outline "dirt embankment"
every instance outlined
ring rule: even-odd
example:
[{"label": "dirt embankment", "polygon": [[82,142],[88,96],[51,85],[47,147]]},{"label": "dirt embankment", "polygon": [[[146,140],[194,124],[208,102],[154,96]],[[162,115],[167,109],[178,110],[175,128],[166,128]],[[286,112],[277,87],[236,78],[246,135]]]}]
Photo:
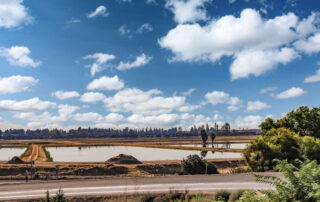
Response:
[{"label": "dirt embankment", "polygon": [[[38,179],[56,179],[56,166],[58,165],[59,168],[58,173],[59,178],[64,178],[68,179],[85,177],[86,178],[93,178],[111,176],[129,176],[133,177],[142,176],[169,175],[176,175],[180,173],[181,169],[181,161],[155,161],[153,162],[142,162],[142,164],[119,164],[107,162],[101,163],[80,163],[46,162],[35,163],[31,172],[29,164],[16,164],[0,163],[0,179],[23,179],[26,168],[30,173]],[[220,173],[230,173],[231,169],[244,165],[245,163],[243,159],[218,160],[208,160],[214,163],[217,167]]]},{"label": "dirt embankment", "polygon": [[26,162],[32,162],[30,161],[39,162],[43,162],[47,161],[47,158],[42,146],[40,145],[32,144],[28,149],[24,155],[21,160],[25,161]]}]

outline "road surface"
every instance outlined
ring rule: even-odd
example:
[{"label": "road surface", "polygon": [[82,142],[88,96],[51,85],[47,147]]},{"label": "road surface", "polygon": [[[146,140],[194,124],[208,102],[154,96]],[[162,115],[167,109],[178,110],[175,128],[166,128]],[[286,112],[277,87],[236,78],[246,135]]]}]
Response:
[{"label": "road surface", "polygon": [[[182,191],[186,190],[195,192],[206,191],[228,190],[249,189],[264,190],[273,188],[270,185],[256,182],[253,177],[247,174],[234,174],[230,175],[204,175],[182,176],[145,177],[133,178],[120,178],[112,177],[104,179],[90,180],[49,181],[32,181],[27,184],[21,181],[0,181],[0,200],[28,199],[35,198],[44,198],[47,190],[54,195],[61,186],[66,196],[100,195],[123,194],[143,193],[150,192],[154,193],[161,192],[167,192],[171,190]],[[276,175],[278,174],[271,173],[271,175]]]}]

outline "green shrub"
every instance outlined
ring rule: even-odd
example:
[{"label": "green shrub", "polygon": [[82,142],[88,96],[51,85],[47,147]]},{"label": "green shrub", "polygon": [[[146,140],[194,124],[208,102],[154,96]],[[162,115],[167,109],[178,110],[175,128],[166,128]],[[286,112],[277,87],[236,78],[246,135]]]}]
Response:
[{"label": "green shrub", "polygon": [[20,157],[20,158],[24,158],[27,152],[30,148],[30,145],[28,145],[24,152]]},{"label": "green shrub", "polygon": [[301,145],[302,153],[304,158],[312,160],[316,160],[319,164],[320,162],[320,141],[319,139],[307,136],[304,136],[301,141]]},{"label": "green shrub", "polygon": [[270,201],[268,200],[264,197],[259,197],[255,191],[244,191],[243,193],[237,202],[265,202]]},{"label": "green shrub", "polygon": [[216,166],[212,163],[206,161],[201,158],[197,155],[189,155],[187,158],[187,159],[182,160],[181,170],[182,174],[205,174],[207,168],[207,174],[217,174],[218,172]]},{"label": "green shrub", "polygon": [[241,167],[237,167],[235,168],[231,168],[230,174],[234,174],[245,173],[249,173],[253,171],[249,168]]},{"label": "green shrub", "polygon": [[295,159],[302,159],[302,155],[300,149],[300,144],[299,146],[300,139],[299,135],[293,132],[288,129],[282,128],[277,129],[272,129],[268,131],[261,136],[253,140],[243,152],[245,158],[248,164],[253,171],[263,171],[272,170],[275,165],[274,159],[286,160],[290,163],[295,163]]},{"label": "green shrub", "polygon": [[229,198],[228,202],[234,202],[240,199],[240,198],[245,191],[248,191],[246,190],[239,190],[232,192]]},{"label": "green shrub", "polygon": [[64,195],[64,193],[62,189],[60,188],[56,193],[56,195],[54,197],[50,198],[50,194],[48,190],[46,193],[46,198],[41,200],[43,202],[69,202],[69,201]]},{"label": "green shrub", "polygon": [[53,197],[52,202],[68,202],[69,200],[65,198],[63,190],[61,188],[55,193],[57,194]]},{"label": "green shrub", "polygon": [[215,194],[215,200],[217,201],[221,201],[228,202],[228,201],[230,197],[231,193],[230,191],[222,190],[221,191],[217,191]]},{"label": "green shrub", "polygon": [[207,196],[201,193],[197,193],[199,194],[191,194],[187,195],[186,200],[183,201],[194,202],[210,202],[214,201]]},{"label": "green shrub", "polygon": [[142,194],[140,200],[142,202],[152,202],[154,198],[155,197],[149,194]]},{"label": "green shrub", "polygon": [[53,158],[51,156],[49,150],[48,152],[44,146],[42,146],[42,147],[47,159],[46,162],[53,162]]}]

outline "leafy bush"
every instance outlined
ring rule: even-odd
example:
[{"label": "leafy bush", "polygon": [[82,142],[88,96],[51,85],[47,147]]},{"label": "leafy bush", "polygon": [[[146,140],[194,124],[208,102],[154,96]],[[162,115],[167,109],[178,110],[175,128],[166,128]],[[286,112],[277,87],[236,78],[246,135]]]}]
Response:
[{"label": "leafy bush", "polygon": [[202,159],[197,155],[189,155],[187,158],[187,159],[182,160],[181,172],[184,174],[205,174],[206,168],[207,166],[207,174],[217,174],[218,172],[216,166],[212,163],[206,161]]},{"label": "leafy bush", "polygon": [[270,201],[266,199],[266,198],[262,196],[263,197],[259,197],[255,191],[245,191],[241,196],[237,202],[268,202],[266,201],[270,202]]},{"label": "leafy bush", "polygon": [[253,171],[261,171],[272,170],[275,165],[273,161],[274,159],[287,160],[291,163],[294,163],[296,159],[302,159],[299,142],[300,138],[298,134],[292,132],[288,129],[282,128],[277,129],[272,129],[263,134],[262,136],[255,139],[251,142],[248,147],[244,149],[243,153],[246,160],[248,164]]},{"label": "leafy bush", "polygon": [[246,190],[239,190],[232,192],[229,198],[228,202],[234,202],[240,199],[240,198]]},{"label": "leafy bush", "polygon": [[[256,175],[257,181],[265,183],[269,183],[275,187],[275,191],[266,191],[264,201],[270,201],[274,202],[281,201],[297,201],[312,202],[316,202],[320,201],[320,165],[315,161],[307,161],[301,164],[299,168],[291,164],[286,161],[282,161],[276,160],[277,166],[274,168],[278,171],[281,172],[284,177],[283,179],[271,176],[266,176]],[[245,202],[250,200],[241,200]]]},{"label": "leafy bush", "polygon": [[46,193],[46,198],[40,201],[47,202],[69,202],[69,201],[64,195],[64,193],[62,189],[60,188],[56,193],[56,195],[54,197],[50,198],[50,195],[48,190]]},{"label": "leafy bush", "polygon": [[153,196],[149,194],[142,194],[140,200],[142,202],[150,202],[154,201],[154,196]]},{"label": "leafy bush", "polygon": [[230,191],[222,190],[221,191],[217,191],[215,194],[215,200],[217,201],[221,201],[228,202],[228,201],[230,197],[231,193]]},{"label": "leafy bush", "polygon": [[320,140],[312,137],[306,136],[307,137],[303,137],[301,141],[301,145],[302,153],[304,158],[312,160],[316,160],[319,164],[320,162]]}]

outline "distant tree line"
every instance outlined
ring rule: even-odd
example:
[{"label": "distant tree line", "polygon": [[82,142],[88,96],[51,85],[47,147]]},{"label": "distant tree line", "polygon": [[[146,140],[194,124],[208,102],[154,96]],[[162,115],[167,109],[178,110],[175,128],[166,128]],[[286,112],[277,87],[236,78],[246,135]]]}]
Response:
[{"label": "distant tree line", "polygon": [[236,136],[243,135],[257,135],[259,132],[259,130],[250,130],[246,129],[238,130],[230,130],[230,124],[226,123],[219,129],[217,124],[210,128],[208,124],[200,126],[194,126],[188,131],[182,129],[182,127],[175,127],[167,129],[161,128],[151,128],[133,129],[129,128],[117,129],[110,128],[106,129],[100,128],[81,128],[68,130],[56,129],[35,129],[37,130],[12,129],[1,131],[0,129],[0,139],[47,139],[80,138],[130,138],[153,137],[186,137],[199,136],[201,131],[201,130],[205,130],[210,135],[213,131],[215,135],[220,136],[232,135]]}]

